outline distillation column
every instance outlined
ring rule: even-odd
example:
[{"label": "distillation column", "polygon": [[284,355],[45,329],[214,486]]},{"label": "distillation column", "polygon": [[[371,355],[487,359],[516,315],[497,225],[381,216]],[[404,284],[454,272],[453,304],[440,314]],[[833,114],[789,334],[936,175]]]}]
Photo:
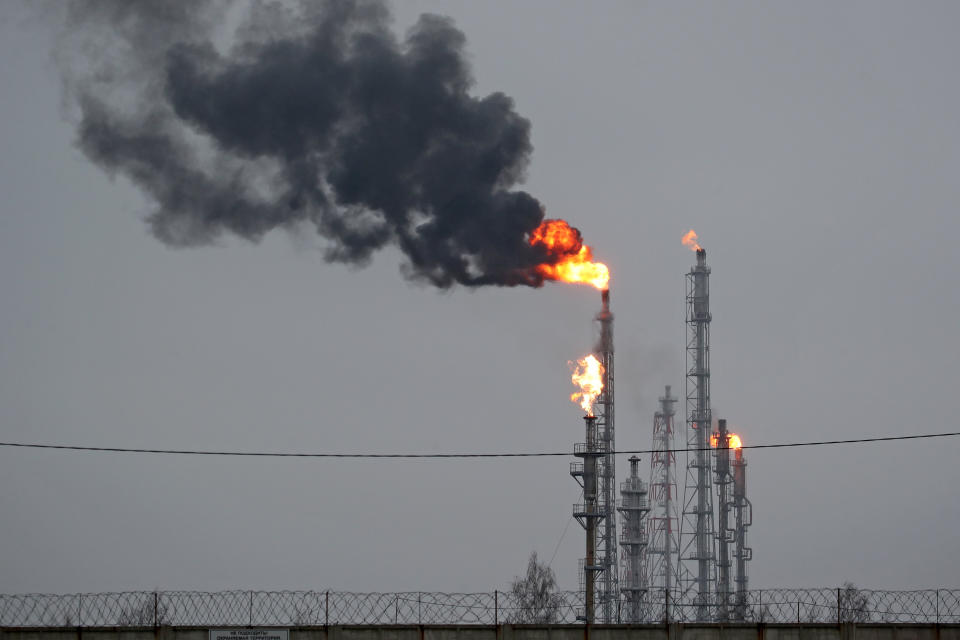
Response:
[{"label": "distillation column", "polygon": [[752,525],[752,505],[746,497],[746,461],[744,457],[742,447],[735,450],[735,458],[733,464],[733,487],[734,495],[733,506],[735,522],[734,543],[734,551],[733,555],[736,561],[735,583],[736,587],[734,614],[736,620],[745,620],[748,606],[748,580],[746,568],[746,562],[752,559],[752,549],[746,546],[747,528]]},{"label": "distillation column", "polygon": [[602,293],[602,309],[596,318],[600,328],[600,336],[597,348],[597,358],[601,362],[603,374],[602,390],[597,402],[598,410],[597,421],[598,433],[606,453],[598,463],[599,505],[602,516],[598,524],[597,555],[601,573],[598,582],[597,600],[600,605],[600,622],[615,622],[618,597],[618,552],[616,522],[615,434],[614,427],[614,370],[613,315],[610,311],[610,291],[605,289]]},{"label": "distillation column", "polygon": [[623,549],[622,559],[623,565],[623,583],[621,590],[624,596],[624,607],[619,621],[629,623],[637,623],[646,621],[645,608],[647,585],[643,562],[644,553],[647,546],[646,525],[646,516],[649,510],[647,486],[638,475],[639,457],[633,455],[630,459],[630,477],[621,484],[621,504],[618,509],[623,516],[623,529],[620,540],[620,545]]},{"label": "distillation column", "polygon": [[[678,400],[671,396],[671,387],[667,385],[663,396],[659,398],[660,410],[656,412],[654,418],[650,481],[651,511],[647,518],[648,538],[649,542],[646,554],[648,584],[651,592],[657,594],[656,601],[666,592],[673,598],[678,585],[679,522],[677,502],[676,459],[674,451],[674,405]],[[655,616],[663,620],[668,614],[664,611],[662,616]]]},{"label": "distillation column", "polygon": [[573,506],[573,515],[585,530],[586,534],[585,557],[580,571],[581,589],[584,595],[584,610],[577,618],[589,623],[595,622],[596,585],[598,572],[602,569],[597,562],[597,523],[603,516],[599,506],[598,483],[598,468],[604,452],[603,445],[598,436],[597,421],[596,416],[585,416],[585,441],[574,445],[574,455],[584,461],[571,463],[570,473],[583,488],[583,501]]},{"label": "distillation column", "polygon": [[689,602],[693,597],[695,619],[701,621],[710,620],[714,577],[714,544],[713,499],[710,446],[712,423],[710,392],[710,339],[709,282],[710,269],[706,262],[706,251],[701,248],[696,250],[696,264],[687,275],[687,404],[687,467],[681,537],[681,555],[684,601]]}]

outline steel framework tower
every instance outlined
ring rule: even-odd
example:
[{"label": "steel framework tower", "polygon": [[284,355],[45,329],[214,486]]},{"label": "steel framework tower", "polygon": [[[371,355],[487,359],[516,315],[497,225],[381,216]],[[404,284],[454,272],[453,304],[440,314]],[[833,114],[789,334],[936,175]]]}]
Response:
[{"label": "steel framework tower", "polygon": [[623,549],[623,584],[621,588],[624,598],[624,608],[618,622],[638,623],[646,620],[644,604],[646,600],[647,583],[644,565],[644,552],[647,546],[646,519],[649,507],[647,486],[638,475],[639,457],[634,456],[629,459],[630,465],[630,477],[620,485],[621,503],[618,508],[623,518],[623,529],[620,540],[620,545]]},{"label": "steel framework tower", "polygon": [[679,539],[679,523],[677,501],[676,459],[674,450],[674,405],[678,399],[671,396],[671,387],[667,385],[663,396],[659,398],[660,410],[655,413],[653,431],[653,453],[651,459],[650,492],[652,504],[650,513],[647,518],[648,538],[649,542],[646,554],[646,570],[650,589],[660,593],[667,592],[674,593],[679,583],[678,565]]},{"label": "steel framework tower", "polygon": [[717,602],[716,617],[718,621],[723,622],[730,620],[731,591],[730,560],[730,544],[735,540],[735,529],[729,525],[730,508],[733,504],[730,485],[734,482],[730,469],[730,440],[725,419],[719,419],[715,453],[716,462],[715,469],[715,482],[717,490],[717,505],[718,511],[717,534],[717,583],[716,590]]},{"label": "steel framework tower", "polygon": [[597,555],[600,568],[597,598],[601,613],[600,622],[615,622],[619,596],[618,581],[618,552],[616,524],[615,432],[614,427],[614,370],[613,315],[610,311],[610,291],[605,289],[602,293],[602,309],[596,318],[600,326],[600,336],[597,348],[597,357],[603,368],[603,387],[597,402],[598,409],[597,422],[599,436],[605,452],[598,466],[598,482],[599,498],[598,503],[602,516],[598,524]]},{"label": "steel framework tower", "polygon": [[691,596],[696,604],[695,616],[698,621],[710,619],[714,578],[714,534],[710,444],[712,425],[710,393],[710,339],[709,282],[710,269],[706,262],[706,252],[702,248],[696,250],[696,264],[687,275],[687,400],[686,404],[687,440],[687,467],[681,535],[681,553],[683,592],[688,602]]},{"label": "steel framework tower", "polygon": [[736,449],[733,465],[733,491],[734,495],[733,506],[735,523],[734,536],[734,551],[733,555],[736,561],[736,569],[735,578],[736,590],[734,610],[734,618],[738,620],[745,620],[748,604],[747,600],[748,582],[746,567],[746,562],[752,559],[752,549],[746,546],[746,528],[752,525],[752,505],[746,497],[746,482],[745,478],[746,462],[742,449]]},{"label": "steel framework tower", "polygon": [[584,461],[570,463],[570,473],[583,488],[583,501],[573,505],[573,515],[585,530],[586,534],[585,557],[581,562],[580,575],[582,591],[584,595],[584,610],[578,618],[590,623],[595,621],[596,584],[598,575],[602,568],[597,562],[597,523],[603,516],[599,503],[598,484],[598,470],[601,459],[605,452],[598,433],[597,418],[593,416],[585,416],[585,442],[574,444],[574,455]]}]

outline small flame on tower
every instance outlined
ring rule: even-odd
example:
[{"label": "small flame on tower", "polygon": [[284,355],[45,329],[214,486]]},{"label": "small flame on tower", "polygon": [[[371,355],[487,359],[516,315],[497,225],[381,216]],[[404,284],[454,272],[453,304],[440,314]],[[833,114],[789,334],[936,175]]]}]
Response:
[{"label": "small flame on tower", "polygon": [[570,226],[566,221],[557,219],[546,219],[530,233],[529,243],[533,246],[543,245],[549,255],[557,258],[556,262],[535,266],[536,271],[547,279],[573,283],[586,283],[602,291],[609,289],[609,268],[603,263],[593,262],[592,249],[583,243],[579,230]]},{"label": "small flame on tower", "polygon": [[[741,439],[738,435],[733,433],[728,433],[729,443],[729,449],[733,449],[737,450],[742,448],[742,443]],[[711,447],[715,448],[718,447],[718,434],[712,434],[710,441]]]},{"label": "small flame on tower", "polygon": [[697,234],[692,228],[686,233],[684,234],[681,240],[683,245],[688,247],[694,251],[699,251],[703,248],[697,242],[698,238]]},{"label": "small flame on tower", "polygon": [[580,390],[571,394],[571,401],[578,403],[588,416],[594,416],[593,405],[603,388],[603,366],[595,356],[591,354],[577,361],[571,378],[573,382]]}]

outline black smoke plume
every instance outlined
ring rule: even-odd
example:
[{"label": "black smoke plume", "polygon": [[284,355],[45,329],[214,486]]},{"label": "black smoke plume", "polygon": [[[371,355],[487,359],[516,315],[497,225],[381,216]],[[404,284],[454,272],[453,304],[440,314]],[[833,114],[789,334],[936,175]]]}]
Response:
[{"label": "black smoke plume", "polygon": [[273,229],[312,226],[325,240],[327,260],[363,265],[381,247],[397,245],[406,257],[405,274],[438,285],[541,285],[543,280],[531,267],[560,258],[530,245],[526,235],[544,219],[541,204],[528,193],[512,188],[521,181],[532,150],[529,121],[517,114],[511,98],[499,92],[480,98],[470,94],[474,79],[464,53],[465,37],[446,17],[423,15],[401,40],[392,32],[389,11],[380,0],[332,0],[291,5],[255,0],[238,16],[238,3],[191,0],[88,0],[71,3],[58,53],[71,106],[76,106],[78,145],[85,155],[108,172],[130,178],[156,205],[148,220],[155,237],[172,246],[204,245],[229,232],[255,242]]}]

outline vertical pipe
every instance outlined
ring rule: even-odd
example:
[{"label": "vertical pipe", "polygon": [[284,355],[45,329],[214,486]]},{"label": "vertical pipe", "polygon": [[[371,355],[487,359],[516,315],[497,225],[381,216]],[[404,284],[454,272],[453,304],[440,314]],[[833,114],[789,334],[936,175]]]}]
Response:
[{"label": "vertical pipe", "polygon": [[733,503],[735,520],[734,529],[734,534],[736,566],[735,582],[736,586],[736,617],[741,620],[745,619],[748,596],[748,579],[746,569],[746,561],[752,558],[752,550],[746,546],[746,528],[752,524],[752,507],[746,496],[746,484],[745,475],[746,463],[742,448],[735,450],[733,465]]},{"label": "vertical pipe", "polygon": [[729,478],[729,436],[725,419],[719,419],[718,424],[718,435],[715,453],[717,462],[716,469],[716,481],[718,492],[718,502],[717,507],[718,513],[717,532],[718,554],[717,562],[718,576],[717,591],[720,621],[727,621],[728,613],[730,586],[730,565],[727,532],[728,528],[727,489]]},{"label": "vertical pipe", "polygon": [[597,507],[597,457],[591,454],[596,454],[596,416],[585,416],[587,455],[584,459],[584,504],[586,513],[585,522],[586,526],[585,573],[585,616],[587,625],[595,621],[595,575],[596,559],[595,555],[596,541]]}]

